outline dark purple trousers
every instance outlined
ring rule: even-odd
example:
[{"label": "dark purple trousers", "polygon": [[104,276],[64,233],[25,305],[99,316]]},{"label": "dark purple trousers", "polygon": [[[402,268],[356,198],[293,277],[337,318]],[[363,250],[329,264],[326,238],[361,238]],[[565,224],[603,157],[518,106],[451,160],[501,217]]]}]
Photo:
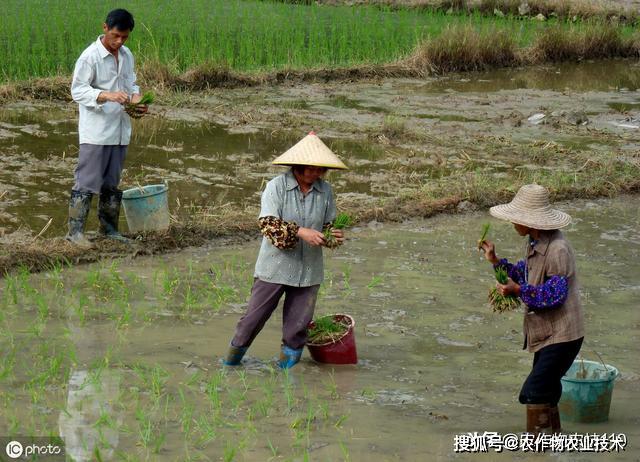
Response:
[{"label": "dark purple trousers", "polygon": [[307,326],[312,319],[315,307],[319,286],[299,287],[266,282],[256,278],[253,285],[247,311],[241,318],[236,327],[235,335],[230,344],[236,347],[249,347],[276,308],[283,294],[285,295],[283,310],[283,330],[282,343],[292,349],[299,349],[305,346],[307,335]]}]

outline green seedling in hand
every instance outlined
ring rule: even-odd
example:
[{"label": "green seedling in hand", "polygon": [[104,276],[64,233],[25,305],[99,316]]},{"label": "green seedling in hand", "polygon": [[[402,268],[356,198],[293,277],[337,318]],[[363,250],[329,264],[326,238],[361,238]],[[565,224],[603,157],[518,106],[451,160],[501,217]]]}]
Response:
[{"label": "green seedling in hand", "polygon": [[140,111],[140,106],[152,104],[155,100],[155,96],[153,92],[147,92],[142,96],[141,100],[136,103],[127,103],[125,106],[125,110],[130,117],[135,118],[140,118],[145,113]]},{"label": "green seedling in hand", "polygon": [[325,246],[332,249],[337,247],[340,245],[335,236],[333,236],[332,231],[335,230],[344,229],[352,225],[355,221],[349,215],[344,213],[340,213],[336,218],[332,224],[326,228],[323,233],[325,241]]},{"label": "green seedling in hand", "polygon": [[[520,305],[520,299],[513,295],[503,295],[499,293],[497,288],[494,287],[490,290],[488,298],[494,312],[502,312],[516,310]],[[495,277],[499,284],[507,284],[509,278],[507,271],[504,267],[499,266],[495,270]]]},{"label": "green seedling in hand", "polygon": [[485,223],[483,226],[482,234],[480,239],[478,241],[477,245],[478,249],[481,249],[482,245],[486,238],[490,229],[490,223]]}]

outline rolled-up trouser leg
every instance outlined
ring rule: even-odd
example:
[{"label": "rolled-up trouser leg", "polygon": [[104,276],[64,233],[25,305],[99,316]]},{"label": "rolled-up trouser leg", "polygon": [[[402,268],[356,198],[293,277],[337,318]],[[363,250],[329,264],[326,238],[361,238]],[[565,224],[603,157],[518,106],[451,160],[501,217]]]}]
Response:
[{"label": "rolled-up trouser leg", "polygon": [[236,327],[236,332],[230,344],[234,347],[249,347],[273,312],[276,308],[281,297],[285,290],[285,286],[280,284],[269,283],[256,278],[253,285],[251,295],[246,313],[240,319]]},{"label": "rolled-up trouser leg", "polygon": [[284,345],[295,350],[303,348],[306,342],[307,336],[307,326],[313,317],[317,296],[320,285],[315,285],[308,287],[300,287],[286,286],[286,292],[283,310],[283,336],[282,341]]},{"label": "rolled-up trouser leg", "polygon": [[546,346],[534,354],[533,367],[531,372],[525,381],[522,387],[519,398],[520,403],[525,404],[548,404],[552,407],[557,405],[562,393],[561,379],[572,364],[580,349],[583,339],[582,338],[572,341],[559,343]]}]

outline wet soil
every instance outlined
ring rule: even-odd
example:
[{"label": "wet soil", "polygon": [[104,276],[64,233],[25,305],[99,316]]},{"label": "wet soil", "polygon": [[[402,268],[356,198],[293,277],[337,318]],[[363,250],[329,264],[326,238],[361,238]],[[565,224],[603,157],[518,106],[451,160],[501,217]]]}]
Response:
[{"label": "wet soil", "polygon": [[[447,211],[468,211],[508,199],[517,185],[524,181],[538,181],[550,188],[555,198],[592,197],[640,190],[640,95],[640,66],[633,60],[613,60],[566,65],[533,67],[419,79],[380,79],[352,82],[316,83],[213,90],[190,94],[163,93],[149,117],[134,122],[134,135],[129,151],[121,188],[168,182],[173,228],[169,235],[156,240],[158,251],[200,244],[215,236],[235,236],[239,230],[256,237],[255,220],[262,185],[283,169],[269,165],[271,160],[312,129],[351,167],[347,172],[332,172],[327,176],[337,192],[339,206],[364,221],[402,220]],[[29,261],[16,257],[14,246],[47,247],[41,241],[65,234],[66,204],[77,157],[77,116],[74,104],[25,100],[0,106],[0,237],[6,269]],[[106,254],[137,253],[126,250],[100,249],[90,259]],[[33,239],[52,218],[51,226],[37,239]],[[96,217],[91,214],[89,228],[96,229]],[[144,245],[141,254],[157,251]],[[126,220],[121,216],[121,228],[126,230]]]},{"label": "wet soil", "polygon": [[[524,244],[509,224],[494,220],[484,212],[388,224],[375,223],[350,229],[346,246],[326,253],[326,278],[320,292],[317,315],[345,312],[355,317],[359,365],[334,367],[315,364],[306,353],[287,380],[272,377],[269,367],[280,343],[280,316],[276,312],[249,351],[241,376],[233,372],[218,382],[219,360],[224,354],[235,325],[246,306],[258,242],[221,248],[215,245],[159,257],[116,261],[0,281],[3,327],[13,334],[1,336],[0,346],[15,358],[16,368],[0,377],[0,391],[12,403],[0,409],[0,431],[7,433],[10,422],[16,430],[68,435],[68,449],[90,461],[92,445],[112,448],[101,452],[103,460],[122,460],[123,456],[154,460],[185,460],[188,456],[217,459],[230,441],[238,443],[237,460],[263,461],[273,457],[273,447],[282,459],[302,460],[305,448],[311,460],[449,461],[454,460],[596,460],[612,456],[621,461],[638,460],[640,370],[638,364],[640,217],[634,196],[613,199],[556,203],[575,220],[564,232],[574,248],[588,332],[581,352],[585,359],[597,360],[597,354],[622,372],[615,384],[608,423],[590,424],[562,421],[567,434],[626,434],[627,450],[613,454],[581,452],[541,454],[519,452],[454,453],[454,437],[467,432],[519,433],[524,430],[524,409],[517,401],[518,391],[531,366],[532,355],[522,350],[522,313],[493,314],[485,299],[494,277],[475,247],[483,223],[491,221],[490,238],[496,242],[498,255],[518,260]],[[224,418],[210,439],[194,438],[206,416],[219,416],[208,396],[219,394]],[[151,435],[162,435],[157,453],[144,430],[145,416],[151,416]],[[257,407],[248,421],[244,404],[233,410],[239,395]],[[297,439],[300,419],[312,429],[308,437]],[[286,412],[288,392],[283,383],[295,390],[295,405]],[[265,396],[271,399],[266,418],[257,410]],[[38,301],[47,300],[49,314],[42,319]],[[65,351],[59,371],[52,360]],[[191,437],[185,436],[185,412],[191,427]],[[43,357],[50,374],[39,375]],[[328,419],[314,413],[317,406],[326,410]],[[155,395],[161,397],[159,408],[151,404]],[[304,420],[308,411],[314,416],[311,422]]]}]

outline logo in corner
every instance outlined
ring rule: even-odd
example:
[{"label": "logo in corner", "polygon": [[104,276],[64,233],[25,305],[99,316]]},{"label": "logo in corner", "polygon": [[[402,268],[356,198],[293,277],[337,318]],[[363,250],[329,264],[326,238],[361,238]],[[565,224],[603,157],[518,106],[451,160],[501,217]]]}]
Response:
[{"label": "logo in corner", "polygon": [[8,456],[12,459],[16,459],[22,456],[23,452],[23,447],[21,443],[17,441],[12,441],[7,444],[7,445],[5,449],[6,451],[7,456]]}]

